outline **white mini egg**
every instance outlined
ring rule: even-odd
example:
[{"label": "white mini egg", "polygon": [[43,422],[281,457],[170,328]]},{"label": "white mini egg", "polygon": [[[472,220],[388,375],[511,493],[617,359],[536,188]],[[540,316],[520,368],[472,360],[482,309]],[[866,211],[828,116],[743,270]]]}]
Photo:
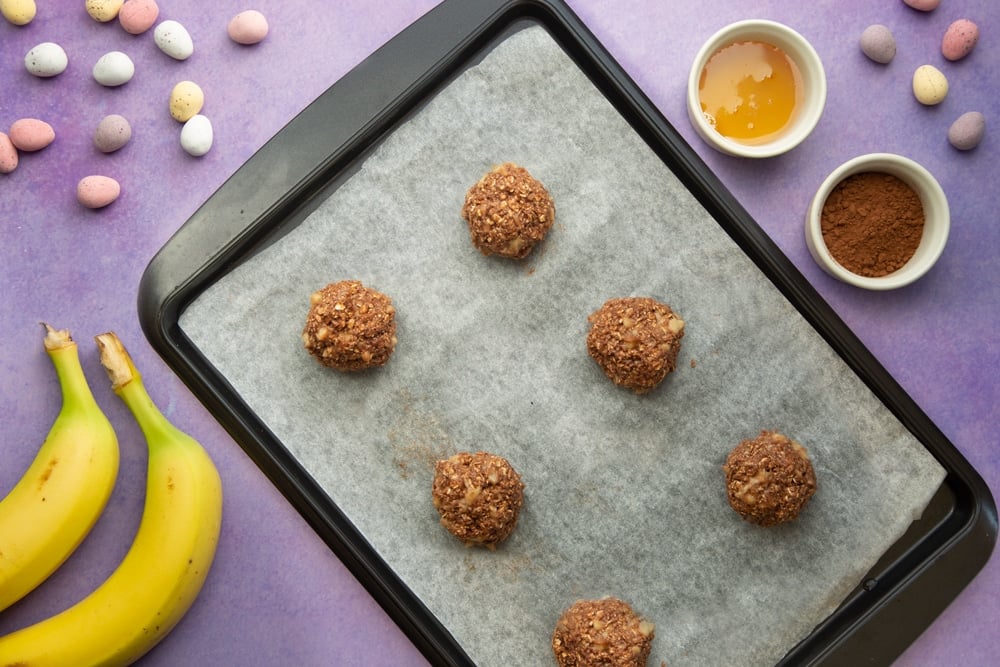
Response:
[{"label": "white mini egg", "polygon": [[193,41],[190,35],[183,25],[174,20],[166,20],[157,25],[154,31],[154,43],[167,55],[177,60],[185,60],[193,54],[194,48]]},{"label": "white mini egg", "polygon": [[127,54],[120,51],[111,51],[98,59],[93,68],[93,78],[102,85],[110,87],[120,86],[128,82],[133,77],[135,70],[134,64]]},{"label": "white mini egg", "polygon": [[180,141],[182,148],[189,154],[195,157],[203,156],[211,149],[213,142],[213,131],[211,123],[205,115],[197,114],[185,122],[181,130]]},{"label": "white mini egg", "polygon": [[43,42],[30,49],[24,59],[25,66],[28,72],[35,76],[45,78],[56,76],[64,71],[68,65],[68,58],[66,52],[57,44],[53,42]]}]

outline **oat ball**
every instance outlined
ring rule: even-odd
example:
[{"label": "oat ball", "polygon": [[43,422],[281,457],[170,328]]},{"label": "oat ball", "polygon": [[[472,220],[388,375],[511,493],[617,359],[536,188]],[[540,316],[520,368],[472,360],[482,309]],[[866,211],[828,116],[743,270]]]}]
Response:
[{"label": "oat ball", "polygon": [[512,163],[504,163],[490,171],[468,190],[460,215],[467,221],[473,245],[485,255],[498,255],[509,258],[519,259],[528,255],[537,243],[542,241],[553,224],[555,212],[554,203],[546,188],[524,168]]},{"label": "oat ball", "polygon": [[353,279],[330,284],[311,295],[310,306],[302,336],[305,348],[322,364],[340,371],[356,371],[386,364],[393,352],[397,342],[396,331],[395,310],[389,297]]},{"label": "oat ball", "polygon": [[578,601],[568,608],[559,619],[552,637],[552,648],[559,667],[643,667],[647,662],[654,637],[654,625],[640,618],[627,603],[611,596],[602,599]]},{"label": "oat ball", "polygon": [[671,310],[669,306],[647,297],[628,297],[607,300],[601,308],[589,316],[588,320],[592,325],[587,337],[588,352],[604,372],[615,384],[632,390],[638,394],[643,394],[657,386],[676,366],[676,361],[684,331],[684,321]]},{"label": "oat ball", "polygon": [[770,526],[790,521],[796,517],[816,491],[817,485],[814,470],[805,448],[800,444],[777,432],[763,430],[757,438],[744,440],[731,451],[723,467],[729,504],[745,520],[763,526]]},{"label": "oat ball", "polygon": [[492,550],[513,532],[524,501],[524,485],[519,475],[503,457],[480,451],[473,454],[462,452],[436,463],[432,491],[433,504],[441,516],[441,524],[456,537],[469,546],[484,546]]}]

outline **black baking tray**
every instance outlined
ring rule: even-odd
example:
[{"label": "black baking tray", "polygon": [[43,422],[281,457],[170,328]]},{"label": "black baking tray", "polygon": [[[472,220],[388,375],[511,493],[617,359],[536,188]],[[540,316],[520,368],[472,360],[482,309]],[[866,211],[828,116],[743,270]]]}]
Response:
[{"label": "black baking tray", "polygon": [[153,258],[142,277],[138,301],[140,322],[151,344],[433,664],[466,665],[473,663],[448,632],[386,564],[327,495],[195,347],[179,326],[180,316],[203,290],[291,227],[352,173],[353,166],[383,137],[492,44],[527,22],[543,26],[645,141],[769,279],[947,471],[946,479],[922,516],[882,558],[833,614],[787,654],[780,664],[889,664],[925,629],[987,562],[997,537],[997,516],[994,500],[980,476],[843,323],[566,5],[556,0],[445,0],[338,81],[269,141],[194,214]]}]

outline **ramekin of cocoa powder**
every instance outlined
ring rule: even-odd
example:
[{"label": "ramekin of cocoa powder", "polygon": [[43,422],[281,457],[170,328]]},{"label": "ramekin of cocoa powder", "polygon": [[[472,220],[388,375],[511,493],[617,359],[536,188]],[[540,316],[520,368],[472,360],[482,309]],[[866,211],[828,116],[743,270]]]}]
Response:
[{"label": "ramekin of cocoa powder", "polygon": [[889,153],[874,153],[856,157],[839,166],[823,182],[815,194],[806,216],[805,233],[808,249],[818,264],[829,274],[847,283],[870,290],[890,290],[910,284],[928,272],[944,251],[950,228],[950,215],[946,196],[936,179],[923,167],[909,158]]}]

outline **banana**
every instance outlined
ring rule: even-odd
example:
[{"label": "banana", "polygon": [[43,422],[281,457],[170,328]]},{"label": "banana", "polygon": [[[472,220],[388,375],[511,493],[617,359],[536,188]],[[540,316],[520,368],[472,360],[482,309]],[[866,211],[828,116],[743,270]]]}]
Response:
[{"label": "banana", "polygon": [[78,349],[69,332],[46,326],[44,346],[56,369],[62,391],[62,407],[38,453],[24,475],[0,503],[0,610],[7,608],[35,588],[58,568],[80,544],[93,527],[106,505],[116,481],[119,464],[118,442],[112,426],[94,399],[80,364]]},{"label": "banana", "polygon": [[182,618],[198,596],[213,561],[221,525],[222,501],[221,479],[211,459],[199,443],[173,426],[153,404],[127,351],[114,333],[105,333],[96,338],[113,389],[133,413],[147,441],[149,453],[145,507],[133,544],[116,570],[94,592],[70,608],[54,616],[0,638],[0,667],[76,667],[129,665],[153,648]]}]

